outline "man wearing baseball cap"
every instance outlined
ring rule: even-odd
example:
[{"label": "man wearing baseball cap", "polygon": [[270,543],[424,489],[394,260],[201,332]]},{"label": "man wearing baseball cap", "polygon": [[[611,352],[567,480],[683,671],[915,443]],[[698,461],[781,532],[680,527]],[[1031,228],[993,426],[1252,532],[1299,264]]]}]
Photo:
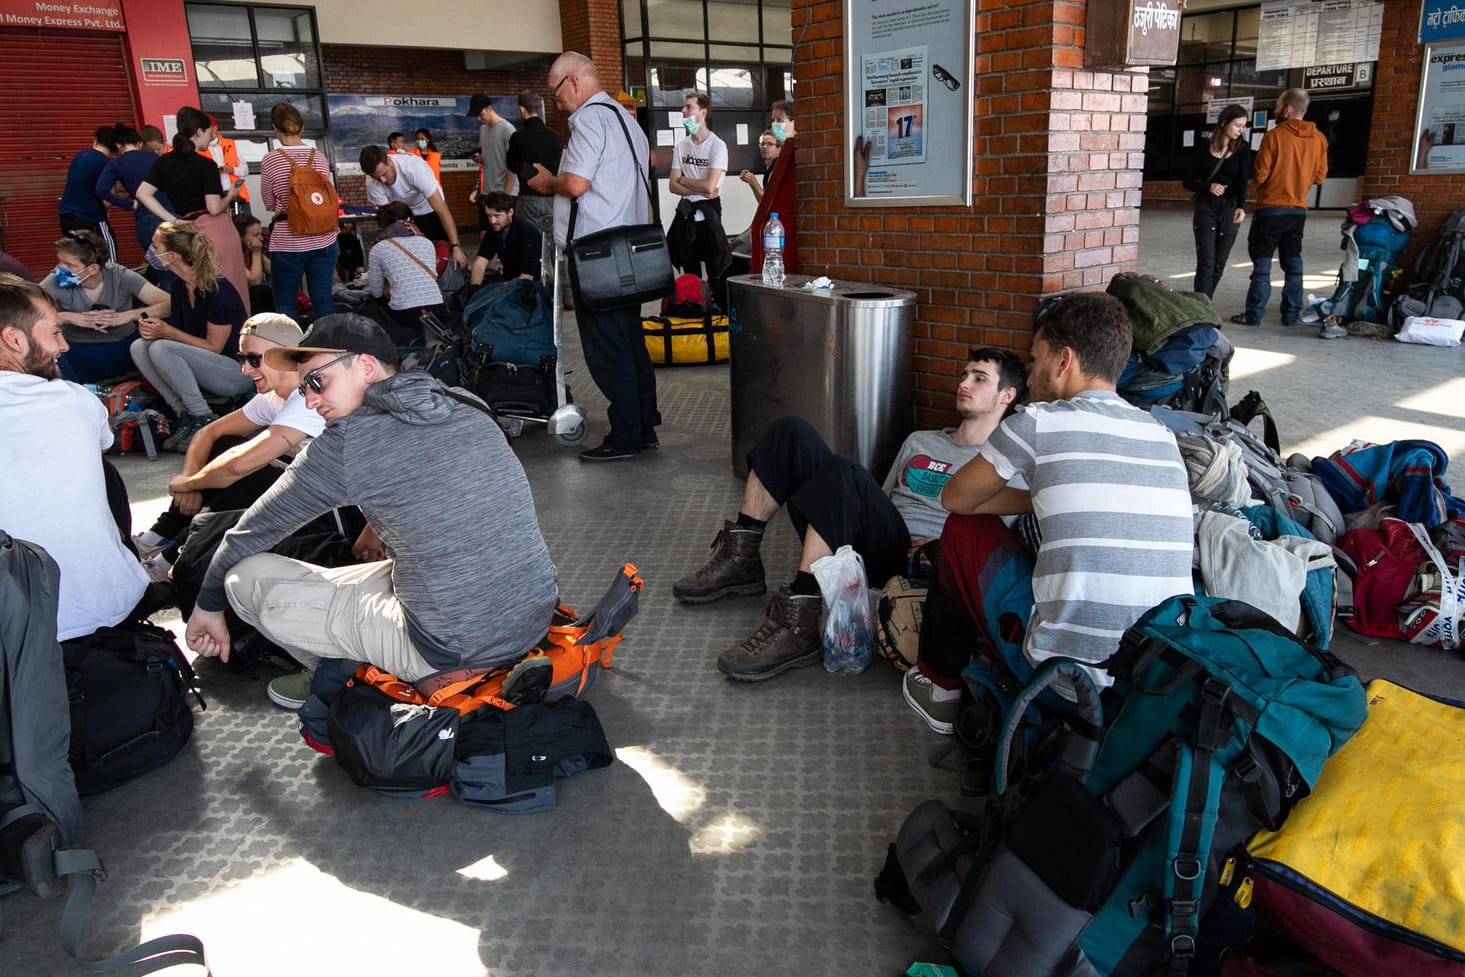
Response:
[{"label": "man wearing baseball cap", "polygon": [[[368,662],[411,682],[446,669],[495,667],[521,658],[547,631],[557,599],[556,572],[543,541],[526,477],[498,425],[476,398],[444,387],[426,372],[397,372],[397,348],[379,325],[358,314],[338,314],[320,318],[295,346],[270,348],[263,360],[271,369],[299,371],[304,402],[326,421],[325,429],[229,533],[212,561],[185,634],[190,647],[201,655],[228,658],[229,638],[223,614],[227,602],[248,623],[310,668],[323,657]],[[340,505],[358,505],[380,538],[386,560],[328,570],[267,552],[285,536]],[[285,675],[269,684],[271,700],[296,709],[308,695],[309,676]]]},{"label": "man wearing baseball cap", "polygon": [[245,509],[261,496],[302,448],[325,428],[321,417],[305,405],[295,369],[275,370],[262,360],[270,349],[298,345],[303,334],[297,322],[285,315],[271,312],[258,314],[247,319],[240,333],[238,359],[242,373],[253,382],[257,394],[240,408],[204,426],[188,444],[182,472],[167,484],[173,502],[148,531],[133,537],[151,577],[165,579],[187,535],[192,519],[202,511]]}]

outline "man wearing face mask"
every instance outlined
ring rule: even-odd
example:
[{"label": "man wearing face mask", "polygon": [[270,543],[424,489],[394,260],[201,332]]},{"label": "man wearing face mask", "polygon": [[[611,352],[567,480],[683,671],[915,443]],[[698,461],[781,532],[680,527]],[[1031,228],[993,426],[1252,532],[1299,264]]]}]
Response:
[{"label": "man wearing face mask", "polygon": [[[57,311],[46,291],[15,276],[0,274],[0,420],[7,432],[0,440],[0,466],[14,490],[0,491],[0,524],[7,532],[43,547],[61,568],[57,623],[59,640],[82,636],[127,619],[142,597],[149,580],[128,547],[108,501],[108,479],[101,454],[114,441],[105,410],[99,399],[81,386],[59,379],[58,359],[68,348]],[[125,490],[116,478],[119,512],[126,513]]]},{"label": "man wearing face mask", "polygon": [[726,278],[731,261],[731,254],[722,225],[720,192],[728,164],[728,151],[725,142],[710,130],[707,122],[711,104],[710,97],[700,93],[686,95],[682,109],[682,123],[687,135],[676,143],[667,189],[681,197],[668,237],[672,261],[686,273],[700,276],[705,265],[712,296],[721,309],[727,309]]}]

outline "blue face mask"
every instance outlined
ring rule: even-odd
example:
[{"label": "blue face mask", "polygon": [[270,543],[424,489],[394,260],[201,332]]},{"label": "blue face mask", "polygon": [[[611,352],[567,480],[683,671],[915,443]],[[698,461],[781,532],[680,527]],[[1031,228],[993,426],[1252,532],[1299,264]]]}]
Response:
[{"label": "blue face mask", "polygon": [[772,133],[777,141],[781,143],[787,138],[788,134],[786,123],[774,121],[770,126]]},{"label": "blue face mask", "polygon": [[54,270],[54,275],[57,283],[60,287],[67,288],[74,288],[79,287],[82,283],[82,278],[66,267],[58,265]]},{"label": "blue face mask", "polygon": [[700,130],[700,123],[696,118],[686,117],[682,121],[684,128],[689,136],[693,136]]}]

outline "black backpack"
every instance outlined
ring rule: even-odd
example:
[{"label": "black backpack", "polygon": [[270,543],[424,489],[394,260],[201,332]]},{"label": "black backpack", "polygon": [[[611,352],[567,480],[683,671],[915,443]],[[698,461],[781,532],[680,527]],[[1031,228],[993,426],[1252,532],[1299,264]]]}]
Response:
[{"label": "black backpack", "polygon": [[1435,238],[1418,257],[1415,263],[1416,283],[1411,289],[1425,304],[1425,314],[1442,318],[1460,318],[1465,304],[1465,207],[1452,212],[1444,219]]},{"label": "black backpack", "polygon": [[[81,810],[72,769],[67,760],[69,739],[66,677],[55,632],[60,569],[42,548],[14,539],[0,529],[0,897],[25,889],[45,900],[71,890],[61,921],[62,945],[73,958],[98,880],[104,875],[96,852],[75,847],[81,835]],[[190,935],[163,936],[106,960],[82,962],[91,971],[110,971],[142,963],[141,974],[187,962],[206,965],[202,942]]]},{"label": "black backpack", "polygon": [[61,643],[71,717],[70,760],[80,795],[100,793],[168,763],[191,738],[194,722],[188,699],[190,693],[202,708],[207,708],[193,671],[169,631],[148,623],[126,623]]}]

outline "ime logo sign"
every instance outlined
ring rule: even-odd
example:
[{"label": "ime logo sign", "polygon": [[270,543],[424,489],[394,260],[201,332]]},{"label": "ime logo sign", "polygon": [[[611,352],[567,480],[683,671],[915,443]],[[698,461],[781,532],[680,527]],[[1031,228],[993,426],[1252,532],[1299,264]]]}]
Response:
[{"label": "ime logo sign", "polygon": [[177,84],[186,83],[187,77],[185,61],[181,59],[165,58],[140,58],[141,77],[144,82],[157,83],[170,83]]}]

